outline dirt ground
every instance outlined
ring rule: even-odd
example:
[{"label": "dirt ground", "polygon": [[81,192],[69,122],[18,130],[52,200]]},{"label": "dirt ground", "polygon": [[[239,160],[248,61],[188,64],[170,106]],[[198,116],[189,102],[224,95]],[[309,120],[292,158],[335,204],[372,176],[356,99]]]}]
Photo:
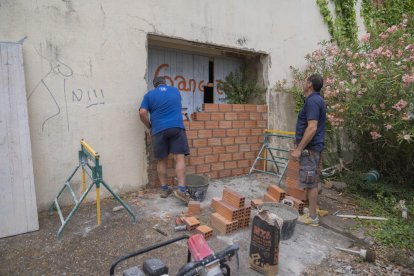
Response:
[{"label": "dirt ground", "polygon": [[[64,230],[61,241],[56,240],[56,234],[60,224],[57,214],[50,217],[47,212],[40,213],[40,230],[31,233],[0,239],[0,275],[108,275],[111,263],[120,256],[184,234],[189,232],[174,232],[174,217],[187,209],[184,205],[172,196],[167,199],[160,199],[156,191],[140,191],[123,197],[136,215],[138,220],[136,224],[132,224],[125,210],[113,211],[119,205],[115,200],[106,199],[101,202],[102,216],[101,226],[96,226],[95,204],[91,203],[83,204]],[[329,216],[324,218],[320,227],[311,227],[297,224],[292,239],[281,242],[279,256],[279,275],[409,275],[412,271],[391,265],[380,259],[374,264],[364,263],[356,257],[334,250],[335,246],[359,248],[367,245],[369,241],[360,232],[353,230],[352,224]],[[239,177],[211,181],[206,198],[202,203],[202,213],[198,216],[202,224],[209,224],[209,217],[211,213],[210,202],[212,197],[221,195],[223,188],[227,186],[243,194],[249,199],[263,196],[268,185],[275,183],[275,179],[270,176],[260,174],[250,177]],[[150,258],[160,258],[169,268],[171,276],[186,262],[187,248],[185,240],[131,259],[119,265],[117,269],[118,275],[122,275],[123,270],[132,266],[141,266],[144,260]],[[240,262],[239,275],[260,275],[248,267],[248,253],[250,241],[250,227],[225,236],[216,234],[208,241],[213,250],[221,250],[233,243],[240,244]],[[357,208],[352,201],[332,190],[324,189],[320,197],[320,206],[332,213],[341,208],[340,210]],[[156,225],[167,233],[167,238],[151,228]],[[236,263],[234,259],[231,263],[232,270],[236,271]]]}]

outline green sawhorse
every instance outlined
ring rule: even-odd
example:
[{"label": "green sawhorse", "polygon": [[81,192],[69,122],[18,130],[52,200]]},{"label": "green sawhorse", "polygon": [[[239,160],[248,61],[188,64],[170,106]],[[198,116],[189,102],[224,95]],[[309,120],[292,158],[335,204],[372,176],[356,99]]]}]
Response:
[{"label": "green sawhorse", "polygon": [[[66,181],[51,205],[49,209],[49,214],[53,216],[54,209],[56,209],[62,224],[57,233],[57,239],[60,240],[62,232],[67,224],[91,190],[94,185],[96,190],[96,192],[97,225],[101,225],[100,200],[100,185],[102,184],[114,197],[127,211],[130,214],[133,225],[136,223],[136,217],[128,206],[110,187],[103,179],[102,174],[102,167],[99,163],[99,154],[88,144],[83,139],[80,141],[81,149],[79,152],[79,163],[73,172]],[[73,198],[75,205],[69,214],[65,219],[58,203],[59,198],[66,188],[68,189]],[[80,167],[82,167],[82,184],[83,192],[79,200],[75,193],[70,184],[70,182]],[[86,175],[93,181],[87,186],[86,185]]]},{"label": "green sawhorse", "polygon": [[[294,140],[294,132],[283,131],[277,130],[264,130],[264,141],[262,146],[249,172],[249,176],[254,172],[264,173],[277,176],[279,177],[278,186],[280,186],[283,177],[287,168],[289,158],[281,156],[281,154],[285,154],[290,152],[290,150],[276,147],[272,147],[270,144],[270,140],[273,136],[278,139],[285,139]],[[274,172],[267,170],[267,162],[272,162],[275,166],[276,172]],[[256,165],[259,160],[264,160],[263,169],[256,169]]]}]

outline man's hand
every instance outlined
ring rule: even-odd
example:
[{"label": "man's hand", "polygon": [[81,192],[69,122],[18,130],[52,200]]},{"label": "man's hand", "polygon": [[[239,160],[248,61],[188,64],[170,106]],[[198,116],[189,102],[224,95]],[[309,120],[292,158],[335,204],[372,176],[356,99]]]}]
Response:
[{"label": "man's hand", "polygon": [[299,149],[295,149],[291,151],[290,154],[291,158],[296,161],[299,161],[299,159],[301,155],[301,151]]}]

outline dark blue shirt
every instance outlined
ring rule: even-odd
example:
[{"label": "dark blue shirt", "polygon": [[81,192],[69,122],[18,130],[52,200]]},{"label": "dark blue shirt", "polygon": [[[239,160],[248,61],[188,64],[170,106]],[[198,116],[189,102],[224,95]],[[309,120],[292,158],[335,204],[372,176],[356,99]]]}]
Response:
[{"label": "dark blue shirt", "polygon": [[166,129],[173,128],[185,128],[184,126],[181,109],[182,108],[181,101],[181,96],[179,90],[175,87],[164,85],[159,85],[158,87],[146,93],[142,101],[140,108],[147,109],[150,113],[150,118],[152,133],[153,135],[158,133]]},{"label": "dark blue shirt", "polygon": [[306,98],[304,105],[298,114],[298,118],[296,126],[296,132],[295,137],[297,146],[299,144],[303,136],[308,125],[308,120],[318,120],[316,134],[305,148],[307,149],[314,150],[320,152],[324,149],[324,141],[326,125],[326,106],[322,97],[316,92],[314,92]]}]

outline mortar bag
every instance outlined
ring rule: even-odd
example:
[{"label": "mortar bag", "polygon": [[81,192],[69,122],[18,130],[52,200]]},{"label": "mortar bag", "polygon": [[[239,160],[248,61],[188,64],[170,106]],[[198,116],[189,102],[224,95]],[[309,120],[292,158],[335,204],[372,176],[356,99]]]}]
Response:
[{"label": "mortar bag", "polygon": [[279,251],[280,236],[281,234],[279,225],[276,220],[270,218],[267,211],[262,211],[253,218],[249,256],[249,267],[267,276],[272,276],[276,275],[278,271]]}]

